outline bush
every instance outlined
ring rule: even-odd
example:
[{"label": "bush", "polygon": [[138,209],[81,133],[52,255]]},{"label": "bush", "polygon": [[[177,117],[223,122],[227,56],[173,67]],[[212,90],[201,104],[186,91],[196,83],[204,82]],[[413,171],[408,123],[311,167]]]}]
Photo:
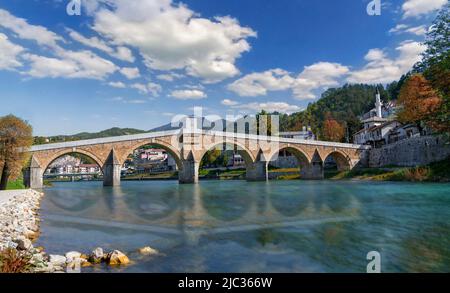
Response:
[{"label": "bush", "polygon": [[416,167],[414,168],[410,168],[405,170],[404,173],[404,179],[408,181],[418,182],[427,181],[425,180],[429,179],[430,173],[430,168],[426,167]]},{"label": "bush", "polygon": [[28,252],[21,252],[12,248],[8,248],[0,252],[0,273],[26,273],[30,271],[31,265],[30,261],[32,257]]}]

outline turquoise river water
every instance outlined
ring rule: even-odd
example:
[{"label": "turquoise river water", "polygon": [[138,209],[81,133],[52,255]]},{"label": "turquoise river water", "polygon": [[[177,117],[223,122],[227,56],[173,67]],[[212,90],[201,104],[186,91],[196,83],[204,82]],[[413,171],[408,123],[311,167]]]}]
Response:
[{"label": "turquoise river water", "polygon": [[[368,251],[378,251],[381,255],[381,268],[383,272],[450,272],[450,184],[426,184],[349,181],[278,181],[249,183],[244,181],[203,181],[197,185],[180,185],[175,181],[144,181],[140,182],[122,182],[122,187],[104,188],[100,182],[58,183],[45,190],[41,213],[41,235],[36,245],[45,247],[48,254],[61,254],[74,250],[87,253],[98,247],[121,250],[129,256],[134,264],[117,268],[102,266],[83,268],[83,272],[366,272]],[[135,251],[142,246],[150,246],[162,252],[156,256],[141,256]]]}]

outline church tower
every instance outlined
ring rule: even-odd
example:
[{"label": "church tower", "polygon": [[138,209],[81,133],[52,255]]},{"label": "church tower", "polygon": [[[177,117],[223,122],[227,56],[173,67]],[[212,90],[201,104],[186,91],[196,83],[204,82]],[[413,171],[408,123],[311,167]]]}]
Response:
[{"label": "church tower", "polygon": [[378,88],[377,86],[376,101],[375,105],[376,109],[376,113],[377,117],[382,118],[382,105],[380,93]]}]

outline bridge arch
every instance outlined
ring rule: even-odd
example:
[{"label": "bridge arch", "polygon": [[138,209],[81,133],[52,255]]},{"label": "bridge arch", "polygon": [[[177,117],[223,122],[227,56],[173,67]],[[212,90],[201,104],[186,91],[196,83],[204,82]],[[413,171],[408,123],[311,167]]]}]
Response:
[{"label": "bridge arch", "polygon": [[119,159],[121,165],[124,165],[126,160],[130,154],[131,154],[137,149],[144,146],[149,145],[154,146],[154,147],[163,149],[169,153],[176,163],[178,169],[181,170],[183,169],[183,165],[180,153],[170,145],[164,142],[160,141],[144,141],[146,142],[142,142],[136,143],[127,148],[123,152],[122,156]]},{"label": "bridge arch", "polygon": [[341,150],[336,150],[329,152],[324,156],[323,157],[323,161],[325,164],[330,157],[333,159],[337,166],[338,171],[346,171],[351,169],[351,160],[348,154]]},{"label": "bridge arch", "polygon": [[218,147],[223,146],[232,146],[234,150],[240,154],[244,160],[246,165],[252,164],[255,160],[255,159],[252,153],[246,146],[241,144],[241,143],[234,141],[228,141],[224,140],[226,141],[217,142],[210,144],[204,148],[197,159],[198,159],[199,163],[203,158],[209,151],[213,150]]},{"label": "bridge arch", "polygon": [[[311,160],[310,156],[303,149],[299,147],[288,145],[282,145],[276,149],[271,151],[267,157],[267,167],[273,167],[283,169],[299,168],[298,176],[302,177],[304,170],[310,168]],[[295,160],[293,161],[290,159],[285,159],[292,156],[287,156],[287,154],[294,156]],[[296,175],[291,170],[288,174]]]},{"label": "bridge arch", "polygon": [[[194,159],[199,163],[196,166],[196,173],[198,174],[202,160],[206,156],[208,152],[218,148],[223,151],[224,150],[231,150],[238,153],[242,158],[244,162],[244,166],[242,167],[246,169],[246,176],[245,176],[247,180],[254,180],[256,170],[255,167],[255,159],[251,151],[245,146],[238,142],[234,141],[230,141],[224,140],[225,141],[220,141],[212,143],[206,146],[202,151],[198,153],[200,155]],[[265,176],[264,169],[263,171],[264,175]]]},{"label": "bridge arch", "polygon": [[271,151],[267,157],[269,161],[268,162],[269,164],[272,160],[272,159],[276,158],[276,155],[283,151],[287,151],[295,156],[295,157],[299,162],[300,163],[308,164],[312,161],[311,160],[310,156],[302,149],[298,147],[292,146],[286,145],[288,146],[280,146],[280,147],[276,149]]},{"label": "bridge arch", "polygon": [[56,160],[64,156],[72,154],[80,154],[88,157],[91,159],[102,169],[104,164],[104,161],[97,157],[94,153],[81,149],[76,148],[78,149],[65,149],[57,152],[48,158],[45,162],[41,162],[42,164],[41,168],[44,173],[52,163]]}]

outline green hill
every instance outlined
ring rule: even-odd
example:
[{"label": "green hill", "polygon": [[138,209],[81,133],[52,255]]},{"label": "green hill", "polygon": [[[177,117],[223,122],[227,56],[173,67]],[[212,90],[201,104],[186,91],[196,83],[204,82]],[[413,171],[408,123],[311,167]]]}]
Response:
[{"label": "green hill", "polygon": [[148,131],[130,128],[120,128],[116,127],[113,128],[94,133],[84,132],[72,135],[62,135],[47,137],[34,137],[34,145],[49,143],[53,143],[60,142],[81,140],[99,138],[107,137],[128,135],[144,133]]}]

